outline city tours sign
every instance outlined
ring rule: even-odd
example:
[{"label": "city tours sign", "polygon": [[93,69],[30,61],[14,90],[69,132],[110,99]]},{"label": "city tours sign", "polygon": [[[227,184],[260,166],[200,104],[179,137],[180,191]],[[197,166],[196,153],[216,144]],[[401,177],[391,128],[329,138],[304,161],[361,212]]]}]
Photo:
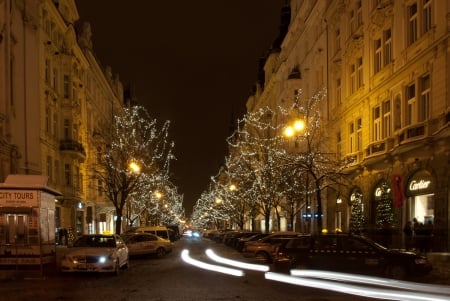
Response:
[{"label": "city tours sign", "polygon": [[35,207],[39,206],[39,192],[36,190],[0,190],[0,207]]}]

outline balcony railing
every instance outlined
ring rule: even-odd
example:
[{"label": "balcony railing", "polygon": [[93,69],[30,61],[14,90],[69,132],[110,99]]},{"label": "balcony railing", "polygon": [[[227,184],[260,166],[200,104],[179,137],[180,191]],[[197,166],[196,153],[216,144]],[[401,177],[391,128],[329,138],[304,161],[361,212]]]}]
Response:
[{"label": "balcony railing", "polygon": [[83,158],[87,157],[86,156],[86,153],[82,144],[76,141],[72,140],[63,140],[61,141],[60,142],[60,150],[63,151],[67,151],[75,153]]}]

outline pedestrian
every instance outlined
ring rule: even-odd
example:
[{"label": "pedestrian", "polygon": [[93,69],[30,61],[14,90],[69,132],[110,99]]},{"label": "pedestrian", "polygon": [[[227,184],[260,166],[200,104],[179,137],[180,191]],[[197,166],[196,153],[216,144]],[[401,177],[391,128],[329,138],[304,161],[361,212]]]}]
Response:
[{"label": "pedestrian", "polygon": [[405,249],[407,250],[411,250],[413,247],[413,230],[411,221],[407,221],[403,229],[405,240]]}]

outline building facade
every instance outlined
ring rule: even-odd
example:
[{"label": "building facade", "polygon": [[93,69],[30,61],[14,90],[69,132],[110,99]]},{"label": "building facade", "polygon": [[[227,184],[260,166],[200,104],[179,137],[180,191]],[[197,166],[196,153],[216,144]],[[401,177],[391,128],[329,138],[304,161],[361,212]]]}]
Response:
[{"label": "building facade", "polygon": [[0,179],[2,183],[9,174],[31,174],[48,176],[48,186],[63,193],[57,200],[55,214],[56,230],[65,229],[77,234],[113,231],[114,207],[105,197],[101,180],[95,178],[89,167],[96,163],[97,155],[102,151],[99,139],[110,124],[114,114],[122,110],[124,102],[124,94],[123,87],[117,76],[113,76],[110,68],[103,68],[96,59],[93,51],[90,25],[86,24],[77,31],[74,26],[79,18],[74,0],[44,1],[6,0],[0,2],[0,80]]},{"label": "building facade", "polygon": [[326,100],[321,104],[322,116],[321,125],[328,136],[327,150],[334,153],[343,170],[342,183],[324,190],[323,228],[347,231],[356,225],[368,235],[378,239],[386,239],[385,235],[389,235],[387,244],[394,247],[405,247],[404,224],[415,221],[417,239],[427,235],[426,249],[440,251],[449,249],[449,141],[449,47],[448,15],[450,7],[449,1],[423,0],[339,0],[333,1],[311,0],[290,0],[290,23],[279,47],[274,46],[265,59],[263,79],[247,103],[248,112],[267,105],[274,106],[293,101],[296,91],[301,90],[305,97],[311,97],[321,89],[327,89]]}]

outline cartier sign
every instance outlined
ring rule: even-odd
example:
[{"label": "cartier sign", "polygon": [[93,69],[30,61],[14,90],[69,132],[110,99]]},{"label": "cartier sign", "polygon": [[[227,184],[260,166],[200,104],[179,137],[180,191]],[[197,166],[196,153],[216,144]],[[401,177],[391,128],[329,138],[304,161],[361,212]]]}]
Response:
[{"label": "cartier sign", "polygon": [[434,179],[430,172],[429,172],[425,170],[421,170],[417,172],[416,172],[410,179],[407,186],[407,194],[410,195],[416,195],[428,193],[432,193],[434,189]]}]

